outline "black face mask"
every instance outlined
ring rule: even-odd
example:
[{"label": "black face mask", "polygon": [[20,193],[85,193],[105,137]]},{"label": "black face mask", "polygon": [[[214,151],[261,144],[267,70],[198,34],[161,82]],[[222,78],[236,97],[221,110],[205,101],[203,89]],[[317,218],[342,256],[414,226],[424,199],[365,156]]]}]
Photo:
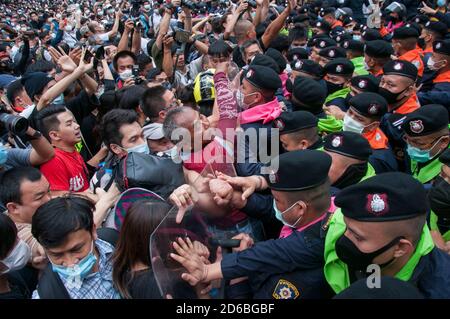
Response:
[{"label": "black face mask", "polygon": [[[350,269],[355,270],[359,270],[366,271],[369,265],[373,264],[373,259],[380,255],[398,243],[403,237],[401,236],[394,239],[386,245],[375,251],[370,253],[365,253],[360,251],[356,245],[349,239],[343,234],[337,241],[335,245],[336,254],[341,261],[347,264]],[[393,262],[394,258],[393,257],[391,260],[378,266],[383,267]]]},{"label": "black face mask", "polygon": [[327,86],[328,94],[329,95],[335,92],[343,89],[344,85],[345,84],[337,84],[327,81],[325,81]]},{"label": "black face mask", "polygon": [[418,41],[418,45],[421,49],[425,49],[426,45],[425,40],[424,38],[419,38]]},{"label": "black face mask", "polygon": [[397,102],[398,102],[398,97],[408,89],[409,88],[407,88],[402,91],[398,93],[393,93],[390,91],[386,89],[380,87],[378,91],[379,94],[385,98],[389,105],[394,104]]},{"label": "black face mask", "polygon": [[435,180],[433,186],[429,192],[428,197],[432,211],[438,216],[438,222],[439,230],[443,233],[447,232],[450,228],[450,184],[446,182],[446,180],[439,175]]},{"label": "black face mask", "polygon": [[359,163],[361,164],[356,164],[350,165],[336,182],[331,185],[339,189],[344,189],[344,188],[355,184],[359,182],[365,175],[367,171],[368,163]]},{"label": "black face mask", "polygon": [[0,62],[0,71],[3,73],[9,73],[13,72],[14,68],[14,63],[10,60],[6,61]]}]

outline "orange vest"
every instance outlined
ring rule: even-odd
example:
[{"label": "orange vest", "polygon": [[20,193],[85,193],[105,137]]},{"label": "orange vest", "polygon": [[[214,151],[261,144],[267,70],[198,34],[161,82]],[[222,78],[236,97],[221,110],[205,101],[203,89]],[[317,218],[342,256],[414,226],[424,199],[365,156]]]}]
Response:
[{"label": "orange vest", "polygon": [[371,72],[373,76],[378,77],[376,78],[383,76],[383,69],[380,70],[375,74]]},{"label": "orange vest", "polygon": [[435,52],[433,51],[433,47],[429,47],[431,48],[425,48],[427,49],[423,50],[423,54],[431,53]]},{"label": "orange vest", "polygon": [[437,77],[433,80],[433,83],[441,83],[445,82],[450,83],[450,71],[447,71],[443,73],[439,73]]},{"label": "orange vest", "polygon": [[418,109],[419,107],[416,94],[414,93],[405,103],[398,108],[393,111],[393,113],[400,114],[408,114]]},{"label": "orange vest", "polygon": [[387,149],[388,147],[388,139],[384,133],[382,132],[380,128],[377,128],[376,130],[369,132],[363,134],[363,135],[368,141],[372,149],[376,150],[381,149]]},{"label": "orange vest", "polygon": [[383,25],[379,31],[381,35],[383,38],[387,35],[389,34],[389,30],[384,26]]},{"label": "orange vest", "polygon": [[399,60],[404,60],[412,63],[417,67],[418,71],[418,76],[422,78],[424,70],[424,65],[422,59],[422,50],[420,49],[415,49],[410,51],[409,51],[399,57]]},{"label": "orange vest", "polygon": [[343,25],[343,24],[340,20],[336,20],[331,27],[331,29],[333,29],[337,27],[342,27]]}]

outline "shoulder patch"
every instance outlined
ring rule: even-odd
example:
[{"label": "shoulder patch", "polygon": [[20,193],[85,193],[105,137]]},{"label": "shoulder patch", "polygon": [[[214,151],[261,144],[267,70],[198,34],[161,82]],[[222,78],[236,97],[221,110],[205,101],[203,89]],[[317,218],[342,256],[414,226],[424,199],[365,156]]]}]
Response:
[{"label": "shoulder patch", "polygon": [[280,279],[274,289],[272,296],[275,299],[297,299],[300,295],[299,291],[298,291],[297,287],[290,282],[286,280],[282,279]]}]

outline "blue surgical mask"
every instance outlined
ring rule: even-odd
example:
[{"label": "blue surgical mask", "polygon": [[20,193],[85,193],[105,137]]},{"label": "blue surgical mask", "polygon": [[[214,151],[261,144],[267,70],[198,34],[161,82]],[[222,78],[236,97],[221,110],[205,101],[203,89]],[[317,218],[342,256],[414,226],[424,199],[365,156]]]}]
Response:
[{"label": "blue surgical mask", "polygon": [[442,7],[444,7],[446,4],[446,0],[438,0],[437,2],[437,6]]},{"label": "blue surgical mask", "polygon": [[94,242],[92,242],[91,249],[87,256],[80,260],[78,264],[68,267],[60,265],[56,265],[51,262],[53,271],[57,273],[63,277],[69,280],[79,279],[82,280],[87,277],[96,263],[97,262],[97,258],[93,252]]},{"label": "blue surgical mask", "polygon": [[361,39],[361,35],[353,35],[352,38],[353,36],[353,40],[358,41],[362,40]]},{"label": "blue surgical mask", "polygon": [[295,228],[298,223],[299,223],[303,216],[303,215],[299,217],[295,223],[291,225],[292,224],[287,223],[283,218],[283,215],[292,209],[298,202],[294,203],[294,204],[284,211],[282,212],[277,208],[275,200],[273,202],[273,210],[274,208],[276,218],[286,226],[291,228]]},{"label": "blue surgical mask", "polygon": [[60,105],[65,103],[64,100],[64,96],[62,92],[61,94],[52,101],[52,104],[55,104]]},{"label": "blue surgical mask", "polygon": [[132,152],[138,153],[149,154],[150,152],[148,145],[145,141],[144,143],[141,144],[130,148],[128,148],[125,150],[129,153],[133,153]]},{"label": "blue surgical mask", "polygon": [[0,165],[6,164],[5,163],[7,160],[7,154],[8,154],[7,150],[4,145],[0,144]]},{"label": "blue surgical mask", "polygon": [[431,156],[431,151],[439,142],[442,138],[442,136],[432,147],[426,150],[422,150],[418,148],[412,146],[408,144],[407,147],[407,152],[410,158],[415,161],[421,163],[427,162],[431,160],[434,156]]}]

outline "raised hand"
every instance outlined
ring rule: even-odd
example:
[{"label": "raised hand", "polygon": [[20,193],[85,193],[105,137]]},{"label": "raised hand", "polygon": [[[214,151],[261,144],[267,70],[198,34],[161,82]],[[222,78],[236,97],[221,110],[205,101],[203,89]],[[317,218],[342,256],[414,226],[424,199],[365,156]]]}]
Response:
[{"label": "raised hand", "polygon": [[52,47],[49,47],[49,52],[52,58],[56,64],[60,67],[62,71],[69,73],[71,73],[75,70],[77,66],[70,56],[67,55],[61,47],[58,47],[59,51]]},{"label": "raised hand", "polygon": [[178,241],[173,243],[173,247],[178,254],[171,253],[170,255],[173,259],[181,264],[187,271],[187,273],[183,273],[181,276],[183,280],[187,281],[190,285],[194,286],[205,281],[207,277],[207,269],[206,265],[203,260],[203,257],[198,254],[194,248],[192,243],[188,237],[185,242],[182,238],[178,238]]}]

